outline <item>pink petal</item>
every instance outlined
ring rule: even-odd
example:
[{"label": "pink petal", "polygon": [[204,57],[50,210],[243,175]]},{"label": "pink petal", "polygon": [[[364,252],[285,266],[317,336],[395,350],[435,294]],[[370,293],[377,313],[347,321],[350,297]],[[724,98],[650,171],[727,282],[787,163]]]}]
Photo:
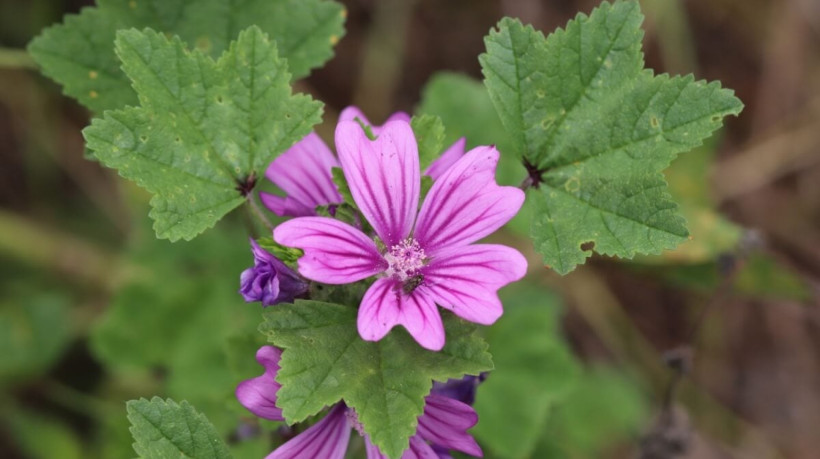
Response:
[{"label": "pink petal", "polygon": [[358,314],[358,329],[362,338],[369,341],[377,341],[384,337],[395,325],[401,324],[421,346],[429,350],[438,351],[443,347],[445,340],[445,333],[440,315],[434,303],[421,286],[412,291],[409,295],[403,292],[401,283],[391,278],[383,278],[376,281],[365,294],[360,306]]},{"label": "pink petal", "polygon": [[235,394],[241,404],[255,415],[269,420],[280,421],[284,420],[280,409],[276,407],[276,394],[281,385],[274,380],[279,368],[279,361],[281,357],[281,349],[265,345],[256,352],[256,359],[265,369],[265,373],[261,376],[244,381],[238,385]]},{"label": "pink petal", "polygon": [[[339,122],[346,121],[353,121],[357,118],[366,125],[370,126],[374,135],[379,136],[383,129],[383,126],[378,126],[371,123],[361,110],[355,106],[348,106],[340,113]],[[401,121],[409,123],[411,119],[410,115],[402,111],[392,113],[385,122],[385,124],[392,121]]]},{"label": "pink petal", "polygon": [[[311,216],[316,206],[343,202],[332,179],[331,169],[338,166],[338,162],[330,150],[316,133],[310,133],[273,161],[266,171],[266,177],[283,190],[294,203],[278,202],[269,195],[262,200],[276,214],[282,216],[299,216],[304,215],[304,208],[310,209]],[[295,210],[301,212],[297,214],[287,213]]]},{"label": "pink petal", "polygon": [[435,181],[420,210],[415,230],[415,238],[430,256],[440,248],[470,244],[490,234],[502,226],[517,213],[524,201],[525,194],[519,188],[496,185],[495,172],[500,153],[493,147],[477,147],[466,154]]},{"label": "pink petal", "polygon": [[364,435],[364,439],[366,451],[366,459],[390,459],[385,455],[383,455],[377,446],[373,444],[368,435]]},{"label": "pink petal", "polygon": [[439,459],[439,455],[418,435],[415,435],[410,438],[409,448],[403,452],[401,459]]},{"label": "pink petal", "polygon": [[359,230],[343,222],[328,217],[300,217],[282,223],[274,229],[273,236],[276,242],[285,246],[301,248],[305,253],[298,261],[299,272],[306,278],[328,284],[342,284],[355,282],[381,272],[386,268],[386,264],[373,241]]},{"label": "pink petal", "polygon": [[345,414],[346,406],[339,403],[320,421],[287,442],[268,455],[267,459],[286,459],[309,458],[344,459],[350,436],[350,429]]},{"label": "pink petal", "polygon": [[493,323],[502,313],[502,306],[497,294],[497,290],[508,283],[521,279],[526,273],[527,265],[526,259],[516,250],[502,245],[476,244],[463,247],[450,247],[440,250],[427,266],[422,269],[424,284],[433,300],[440,306],[451,310],[457,315],[469,321],[488,325]]},{"label": "pink petal", "polygon": [[309,207],[303,204],[299,201],[290,196],[283,197],[264,192],[260,192],[260,199],[267,208],[277,215],[282,216],[289,216],[294,217],[315,215],[315,207]]},{"label": "pink petal", "polygon": [[415,218],[418,202],[420,183],[417,145],[410,124],[398,121],[394,121],[386,124],[380,136],[374,141],[369,140],[362,129],[354,122],[340,122],[336,130],[336,143],[340,161],[355,202],[382,241],[389,247],[396,244],[409,235]]},{"label": "pink petal", "polygon": [[431,177],[434,181],[439,179],[442,175],[460,159],[462,158],[465,152],[466,138],[461,138],[459,139],[440,155],[441,156],[431,163],[423,174]]},{"label": "pink petal", "polygon": [[478,422],[478,417],[473,408],[464,403],[447,397],[436,395],[428,395],[426,399],[426,403],[423,414],[419,419],[417,434],[427,441],[447,449],[456,450],[473,456],[482,457],[483,453],[475,439],[466,431]]}]

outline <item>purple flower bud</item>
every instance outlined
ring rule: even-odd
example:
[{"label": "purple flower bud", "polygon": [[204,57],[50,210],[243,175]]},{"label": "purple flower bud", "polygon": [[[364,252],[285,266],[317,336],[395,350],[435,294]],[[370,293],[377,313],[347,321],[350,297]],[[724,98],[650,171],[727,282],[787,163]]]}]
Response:
[{"label": "purple flower bud", "polygon": [[486,379],[488,372],[483,372],[478,376],[466,375],[462,378],[458,379],[450,379],[445,382],[434,382],[432,392],[434,394],[445,396],[459,401],[468,405],[473,405],[475,400],[475,396],[478,385]]},{"label": "purple flower bud", "polygon": [[264,307],[284,302],[291,303],[297,298],[307,293],[308,285],[301,277],[281,261],[260,247],[252,238],[250,241],[255,262],[253,267],[243,271],[240,277],[240,291],[246,302],[261,301]]}]

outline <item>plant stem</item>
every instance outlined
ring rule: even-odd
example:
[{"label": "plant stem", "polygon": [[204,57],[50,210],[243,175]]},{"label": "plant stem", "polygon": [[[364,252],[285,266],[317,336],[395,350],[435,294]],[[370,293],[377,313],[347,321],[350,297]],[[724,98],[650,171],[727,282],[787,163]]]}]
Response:
[{"label": "plant stem", "polygon": [[0,68],[23,69],[37,69],[37,65],[27,52],[24,50],[20,49],[0,48]]},{"label": "plant stem", "polygon": [[248,204],[254,215],[259,221],[271,231],[273,232],[274,226],[266,216],[255,200],[251,194],[249,194],[247,200]]}]

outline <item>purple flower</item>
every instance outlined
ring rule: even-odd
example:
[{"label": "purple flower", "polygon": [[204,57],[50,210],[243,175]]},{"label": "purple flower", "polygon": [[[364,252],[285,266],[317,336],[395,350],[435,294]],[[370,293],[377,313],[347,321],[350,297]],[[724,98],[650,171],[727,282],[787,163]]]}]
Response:
[{"label": "purple flower", "polygon": [[[480,447],[466,431],[477,423],[478,417],[470,406],[456,400],[440,395],[427,395],[423,414],[419,417],[417,432],[410,439],[409,448],[403,453],[402,458],[431,457],[449,457],[448,450],[457,450],[480,458],[483,454]],[[271,453],[268,459],[290,459],[306,457],[315,458],[340,459],[344,457],[350,437],[351,427],[364,437],[368,459],[380,459],[385,458],[364,432],[354,410],[343,403],[336,403],[324,418]],[[257,416],[276,421],[283,420],[281,410],[276,407],[276,393],[281,386],[275,381],[281,350],[271,346],[263,346],[256,354],[257,361],[266,369],[263,375],[240,383],[236,390],[236,395],[241,404]]]},{"label": "purple flower", "polygon": [[[265,176],[287,194],[283,197],[260,191],[260,199],[265,206],[277,215],[294,217],[316,215],[315,210],[318,206],[341,203],[342,199],[332,179],[332,167],[339,167],[339,163],[329,148],[316,133],[311,133],[294,145],[270,164]],[[462,138],[456,142],[428,167],[426,174],[435,180],[448,168],[463,155],[466,141]],[[381,126],[372,125],[357,107],[351,106],[344,109],[340,115],[340,121],[352,121],[357,118],[363,123],[370,126],[373,133],[377,136],[382,130]],[[410,121],[410,116],[403,112],[396,112],[389,117],[387,121]]]},{"label": "purple flower", "polygon": [[300,274],[310,279],[327,284],[351,283],[376,275],[380,276],[364,295],[358,313],[358,331],[365,340],[378,341],[396,325],[403,325],[420,345],[431,350],[441,350],[445,341],[444,329],[436,304],[451,310],[464,319],[481,324],[492,324],[503,312],[497,293],[499,288],[524,276],[527,267],[526,260],[518,251],[502,245],[473,243],[497,230],[517,213],[525,196],[519,188],[499,186],[494,180],[499,155],[495,147],[478,147],[463,155],[435,181],[419,211],[420,172],[416,140],[409,124],[399,121],[386,123],[377,140],[371,142],[356,122],[340,122],[336,131],[336,143],[341,165],[357,206],[375,231],[379,242],[348,224],[327,217],[299,217],[281,224],[274,230],[274,239],[282,245],[301,248],[305,254],[298,262]]},{"label": "purple flower", "polygon": [[284,302],[292,303],[295,298],[305,294],[308,290],[308,285],[299,275],[278,259],[260,247],[254,240],[250,239],[254,260],[254,266],[243,271],[240,277],[240,291],[246,302],[261,301],[264,307]]}]

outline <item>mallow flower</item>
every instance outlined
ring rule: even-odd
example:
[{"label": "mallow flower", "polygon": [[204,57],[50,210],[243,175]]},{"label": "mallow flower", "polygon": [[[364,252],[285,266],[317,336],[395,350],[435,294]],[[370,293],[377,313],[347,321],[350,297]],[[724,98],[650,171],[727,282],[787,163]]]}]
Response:
[{"label": "mallow flower", "polygon": [[524,193],[518,188],[497,185],[494,172],[500,155],[493,146],[477,147],[461,157],[434,182],[419,210],[420,174],[417,144],[410,125],[401,121],[387,122],[376,140],[371,141],[356,122],[345,121],[338,124],[335,137],[339,160],[356,205],[375,231],[376,239],[345,223],[328,217],[298,217],[280,224],[274,231],[274,238],[279,244],[302,249],[305,253],[298,261],[299,272],[308,279],[327,284],[347,284],[378,275],[363,297],[358,311],[357,326],[363,340],[378,341],[396,325],[402,325],[422,347],[439,351],[445,344],[445,332],[436,304],[469,321],[487,325],[493,323],[503,312],[497,293],[499,288],[524,276],[528,264],[519,252],[503,245],[474,243],[498,229],[515,215],[523,203]]},{"label": "mallow flower", "polygon": [[[287,194],[283,197],[260,191],[260,199],[265,206],[277,215],[293,217],[315,215],[315,207],[341,203],[342,199],[332,179],[332,167],[339,167],[339,163],[330,149],[316,133],[310,133],[274,160],[266,171],[266,177]],[[425,173],[435,180],[464,154],[466,140],[461,138],[443,152],[441,156],[428,167]],[[353,121],[357,119],[370,127],[374,135],[380,134],[383,126],[373,125],[357,107],[351,106],[344,109],[340,115],[340,121]],[[410,122],[410,116],[404,112],[395,112],[386,120]]]},{"label": "mallow flower", "polygon": [[254,259],[254,266],[243,271],[240,276],[240,291],[246,302],[262,302],[263,306],[269,306],[283,302],[292,303],[294,299],[307,293],[309,286],[301,277],[283,262],[259,246],[254,240],[250,239],[251,246]]},{"label": "mallow flower", "polygon": [[[482,456],[481,448],[467,431],[477,423],[478,417],[471,406],[433,391],[425,400],[424,413],[419,417],[416,434],[411,437],[408,449],[402,455],[403,459],[449,457],[448,450],[455,450],[478,457]],[[353,409],[340,402],[331,407],[323,419],[273,451],[267,459],[321,458],[326,459],[340,459],[344,457],[352,429],[364,437],[367,459],[386,459],[363,430]],[[256,353],[257,360],[266,370],[261,376],[244,381],[237,386],[236,395],[241,404],[254,414],[263,418],[276,421],[284,420],[281,411],[276,405],[276,393],[281,386],[275,380],[282,351],[272,346],[263,346]]]}]

